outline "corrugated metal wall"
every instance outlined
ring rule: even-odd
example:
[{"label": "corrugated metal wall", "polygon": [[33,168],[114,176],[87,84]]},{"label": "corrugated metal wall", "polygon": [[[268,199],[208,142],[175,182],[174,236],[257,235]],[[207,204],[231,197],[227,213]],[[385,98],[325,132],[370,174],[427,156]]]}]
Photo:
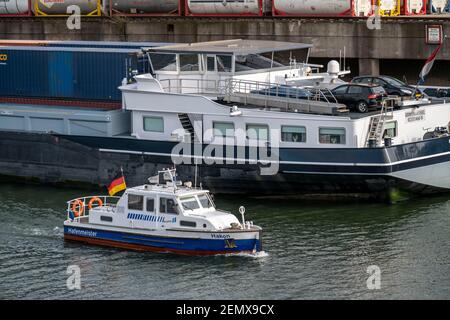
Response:
[{"label": "corrugated metal wall", "polygon": [[0,63],[0,95],[8,97],[21,97],[54,98],[88,100],[115,101],[121,101],[121,92],[117,89],[121,84],[123,80],[131,70],[138,70],[140,74],[149,70],[148,64],[144,58],[138,59],[139,50],[125,49],[59,48],[25,47],[0,47],[0,53],[4,58]]}]

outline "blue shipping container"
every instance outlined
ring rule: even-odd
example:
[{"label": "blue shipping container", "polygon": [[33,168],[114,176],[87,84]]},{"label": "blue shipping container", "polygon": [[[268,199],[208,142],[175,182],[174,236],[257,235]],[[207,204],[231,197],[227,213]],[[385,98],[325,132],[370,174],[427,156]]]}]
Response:
[{"label": "blue shipping container", "polygon": [[0,96],[6,97],[37,98],[49,98],[106,101],[121,101],[121,93],[118,89],[124,78],[128,78],[134,69],[141,73],[149,72],[148,62],[139,49],[98,48],[22,47],[0,47]]},{"label": "blue shipping container", "polygon": [[106,48],[129,49],[138,49],[146,47],[153,47],[169,45],[173,43],[148,42],[130,42],[108,41],[55,41],[47,41],[45,44],[46,47],[64,47],[69,48],[67,47],[86,48]]}]

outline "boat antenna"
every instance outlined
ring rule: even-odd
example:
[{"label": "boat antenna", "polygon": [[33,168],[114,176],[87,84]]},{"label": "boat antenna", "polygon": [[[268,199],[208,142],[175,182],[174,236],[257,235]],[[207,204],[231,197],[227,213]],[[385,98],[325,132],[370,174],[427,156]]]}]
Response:
[{"label": "boat antenna", "polygon": [[195,163],[195,170],[194,185],[194,189],[197,189],[197,181],[198,169],[198,165],[197,158],[194,158],[195,160],[194,159]]},{"label": "boat antenna", "polygon": [[344,59],[343,64],[344,62],[344,67],[343,71],[347,70],[346,69],[346,46],[344,46]]}]

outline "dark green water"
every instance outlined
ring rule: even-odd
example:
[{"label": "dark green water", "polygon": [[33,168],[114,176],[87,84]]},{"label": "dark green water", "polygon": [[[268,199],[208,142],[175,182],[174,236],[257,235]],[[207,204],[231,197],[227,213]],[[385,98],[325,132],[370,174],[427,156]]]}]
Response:
[{"label": "dark green water", "polygon": [[[272,200],[216,197],[217,206],[236,212],[240,204],[247,207],[246,217],[264,228],[264,249],[267,254],[257,258],[247,256],[188,257],[164,254],[142,253],[68,243],[63,242],[62,225],[65,215],[65,200],[85,195],[86,191],[3,184],[0,189],[0,298],[29,299],[102,299],[106,298],[157,299],[335,299],[363,299],[450,298],[450,197],[421,199],[390,206],[382,204],[306,204],[300,201]],[[66,285],[68,265],[78,265],[81,270],[81,290],[69,291]],[[381,268],[381,290],[369,290],[366,285],[367,269],[372,264]]]}]

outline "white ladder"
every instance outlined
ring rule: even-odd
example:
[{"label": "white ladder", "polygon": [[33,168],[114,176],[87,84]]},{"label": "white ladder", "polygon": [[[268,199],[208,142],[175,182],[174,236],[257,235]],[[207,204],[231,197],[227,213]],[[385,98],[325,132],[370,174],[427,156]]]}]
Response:
[{"label": "white ladder", "polygon": [[[393,117],[393,112],[395,104],[397,100],[396,98],[391,98],[387,97],[389,98],[384,99],[382,103],[382,107],[380,112],[377,116],[372,116],[370,120],[369,128],[366,140],[366,147],[372,146],[376,147],[381,145],[382,136],[384,131],[384,125],[386,120],[391,120]],[[374,141],[373,146],[370,142]]]}]

